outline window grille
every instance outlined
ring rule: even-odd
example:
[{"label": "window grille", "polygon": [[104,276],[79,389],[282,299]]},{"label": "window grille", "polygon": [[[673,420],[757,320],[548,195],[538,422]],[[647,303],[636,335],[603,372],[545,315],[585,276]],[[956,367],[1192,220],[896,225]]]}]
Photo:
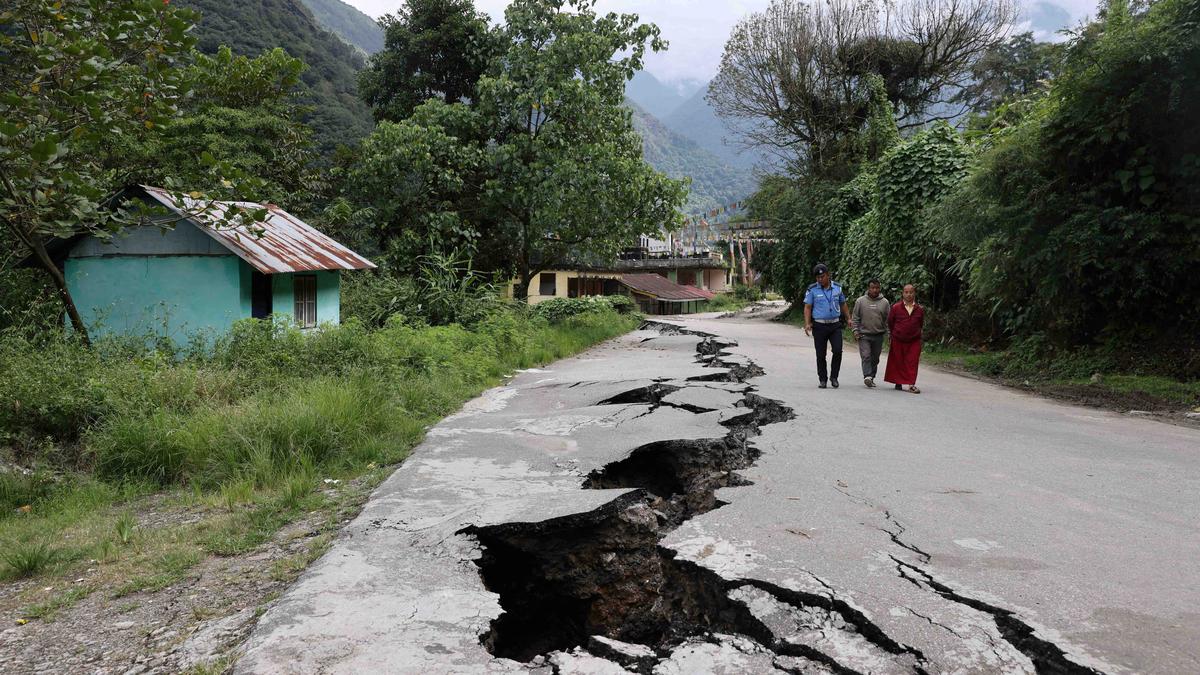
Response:
[{"label": "window grille", "polygon": [[556,295],[556,273],[541,273],[539,277],[539,295],[544,296],[552,296]]},{"label": "window grille", "polygon": [[310,328],[317,326],[317,288],[316,277],[312,275],[298,275],[294,278],[294,315],[297,325],[303,328]]}]

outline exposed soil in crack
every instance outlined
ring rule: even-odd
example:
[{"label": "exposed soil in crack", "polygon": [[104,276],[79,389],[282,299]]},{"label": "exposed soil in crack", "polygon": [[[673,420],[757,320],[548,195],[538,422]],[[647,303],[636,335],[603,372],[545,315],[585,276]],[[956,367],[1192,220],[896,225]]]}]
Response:
[{"label": "exposed soil in crack", "polygon": [[[526,662],[551,653],[597,644],[593,635],[651,648],[661,659],[682,642],[720,634],[745,636],[778,655],[808,658],[836,671],[850,671],[818,643],[831,633],[851,635],[883,654],[903,656],[916,671],[924,660],[920,653],[895,643],[858,612],[832,595],[806,594],[755,580],[727,579],[660,546],[657,542],[688,519],[722,506],[714,494],[721,488],[748,484],[736,471],[751,466],[760,454],[751,441],[763,426],[794,418],[792,410],[747,388],[732,414],[720,423],[729,430],[721,438],[668,440],[642,445],[625,458],[592,472],[583,483],[584,489],[637,488],[594,511],[535,523],[514,523],[466,529],[484,546],[478,565],[487,588],[499,594],[504,612],[480,640],[494,655]],[[729,342],[671,326],[669,334],[694,334],[702,340],[697,344],[698,361],[722,371],[702,380],[743,382],[764,372],[745,358],[727,362]],[[601,405],[666,405],[663,399],[683,387],[658,382],[602,400]],[[774,606],[782,610],[767,616],[757,616],[751,606]],[[654,662],[643,658],[631,667],[648,673]],[[792,621],[792,630],[769,624]]]},{"label": "exposed soil in crack", "polygon": [[[702,641],[728,644],[729,636],[741,636],[776,657],[773,666],[793,673],[806,669],[787,665],[804,662],[832,672],[924,672],[932,666],[920,649],[899,643],[815,575],[816,592],[797,591],[756,579],[726,578],[699,564],[681,558],[658,542],[689,519],[724,505],[715,495],[718,489],[750,484],[735,472],[753,465],[761,453],[751,442],[763,426],[794,418],[793,410],[746,387],[732,414],[721,420],[727,431],[721,438],[664,440],[639,446],[626,457],[590,473],[581,486],[586,489],[634,488],[629,492],[593,511],[540,522],[466,528],[484,547],[477,564],[486,587],[499,594],[503,611],[480,640],[493,655],[533,664],[556,664],[554,654],[568,652],[605,658],[638,672],[649,673],[681,644]],[[1059,647],[1038,637],[1010,611],[960,595],[918,567],[894,557],[899,575],[923,589],[992,616],[1001,636],[1031,660],[1040,673],[1096,673],[1069,660]],[[721,370],[710,376],[688,378],[688,382],[721,381],[742,383],[764,373],[756,364],[725,351],[735,344],[668,324],[646,324],[667,334],[699,336],[697,361]],[[690,385],[658,381],[600,401],[599,405],[672,405],[664,399]],[[928,554],[900,539],[906,528],[887,512],[891,541],[928,563]],[[674,405],[697,414],[714,413],[701,407]]]}]

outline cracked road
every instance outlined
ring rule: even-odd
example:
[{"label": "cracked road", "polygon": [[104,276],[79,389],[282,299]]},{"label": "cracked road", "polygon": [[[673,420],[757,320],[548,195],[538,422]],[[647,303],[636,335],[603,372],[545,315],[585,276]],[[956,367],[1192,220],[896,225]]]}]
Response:
[{"label": "cracked road", "polygon": [[697,318],[671,322],[693,333],[647,328],[541,370],[523,372],[433,428],[427,439],[377,493],[329,551],[262,617],[236,669],[240,672],[873,672],[1200,672],[1200,431],[1051,402],[930,369],[922,370],[922,396],[856,386],[856,364],[848,351],[840,390],[817,390],[810,342],[794,327],[762,321]]}]

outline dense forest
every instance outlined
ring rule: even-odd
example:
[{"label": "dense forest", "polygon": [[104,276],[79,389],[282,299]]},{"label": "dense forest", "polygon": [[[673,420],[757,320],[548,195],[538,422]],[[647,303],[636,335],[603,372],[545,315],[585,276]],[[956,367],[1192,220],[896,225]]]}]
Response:
[{"label": "dense forest", "polygon": [[645,159],[650,165],[674,178],[691,178],[688,198],[684,206],[685,212],[694,213],[707,210],[743,199],[754,191],[755,179],[752,170],[747,167],[735,167],[691,140],[674,131],[661,121],[643,110],[631,100],[629,105],[633,112],[634,125],[643,140]]},{"label": "dense forest", "polygon": [[309,109],[303,119],[314,129],[316,142],[327,153],[340,144],[354,144],[372,129],[370,110],[357,96],[355,84],[357,71],[363,64],[363,56],[351,46],[320,26],[308,8],[299,0],[254,0],[232,3],[219,0],[180,0],[179,6],[198,11],[199,17],[192,32],[196,39],[196,49],[207,54],[214,54],[222,46],[229,46],[236,55],[253,56],[280,47],[306,65],[301,77],[304,87],[300,99]]}]

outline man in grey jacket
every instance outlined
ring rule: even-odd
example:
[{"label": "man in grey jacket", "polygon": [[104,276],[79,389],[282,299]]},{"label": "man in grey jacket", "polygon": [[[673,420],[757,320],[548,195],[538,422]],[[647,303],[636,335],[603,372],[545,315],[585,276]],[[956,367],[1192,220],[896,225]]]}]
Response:
[{"label": "man in grey jacket", "polygon": [[881,295],[881,283],[876,279],[871,279],[868,284],[867,294],[857,299],[852,312],[851,325],[854,336],[858,344],[864,378],[864,385],[871,389],[876,386],[874,381],[888,327],[888,317],[890,305],[887,299]]}]

